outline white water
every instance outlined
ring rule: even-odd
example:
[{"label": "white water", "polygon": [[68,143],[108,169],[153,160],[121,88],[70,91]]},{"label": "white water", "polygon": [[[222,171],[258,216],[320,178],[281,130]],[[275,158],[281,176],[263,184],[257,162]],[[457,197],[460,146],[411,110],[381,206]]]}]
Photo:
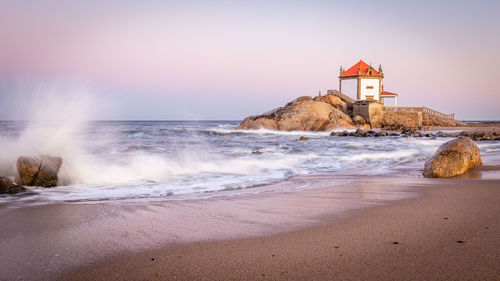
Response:
[{"label": "white water", "polygon": [[[63,163],[59,175],[60,186],[49,189],[31,187],[37,194],[28,196],[2,196],[0,202],[7,203],[14,201],[37,203],[60,201],[89,201],[113,199],[146,198],[159,198],[225,190],[243,189],[285,180],[294,175],[305,175],[344,171],[362,175],[391,173],[395,170],[407,167],[417,171],[422,168],[424,163],[447,138],[418,138],[384,137],[375,138],[331,137],[329,132],[287,132],[264,130],[245,131],[233,129],[240,123],[235,121],[203,122],[155,121],[117,122],[89,122],[92,101],[85,93],[75,92],[64,99],[48,94],[33,102],[28,122],[0,122],[0,146],[3,150],[0,156],[0,176],[14,176],[16,172],[15,164],[18,156],[44,154],[63,157]],[[499,142],[479,142],[483,157],[500,153]],[[138,151],[124,152],[130,145],[139,147]],[[299,136],[309,136],[309,141],[297,141]],[[263,154],[251,154],[258,150]]]}]

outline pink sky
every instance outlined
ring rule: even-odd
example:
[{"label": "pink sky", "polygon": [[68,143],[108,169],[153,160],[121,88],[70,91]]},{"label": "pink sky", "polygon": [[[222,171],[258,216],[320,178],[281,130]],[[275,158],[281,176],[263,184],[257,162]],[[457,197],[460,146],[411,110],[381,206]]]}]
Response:
[{"label": "pink sky", "polygon": [[244,1],[184,1],[180,4],[162,1],[142,1],[137,3],[122,1],[46,1],[42,4],[19,1],[15,3],[3,3],[0,12],[0,35],[3,39],[0,48],[0,103],[14,99],[20,82],[33,83],[52,80],[77,81],[93,89],[97,97],[114,107],[97,117],[106,119],[240,119],[284,104],[297,96],[312,95],[337,87],[339,66],[349,67],[361,59],[376,66],[383,64],[385,90],[399,93],[399,105],[426,106],[447,113],[456,112],[457,118],[465,120],[491,119],[500,120],[500,92],[497,80],[500,74],[500,38],[500,21],[495,13],[500,7],[495,1],[445,2],[410,2],[384,1],[379,3],[356,1],[351,3],[326,1]]}]

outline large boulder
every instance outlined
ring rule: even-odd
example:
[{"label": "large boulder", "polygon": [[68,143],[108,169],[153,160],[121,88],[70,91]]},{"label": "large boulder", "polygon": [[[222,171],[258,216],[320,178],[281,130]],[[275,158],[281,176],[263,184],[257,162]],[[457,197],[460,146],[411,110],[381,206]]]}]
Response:
[{"label": "large boulder", "polygon": [[57,185],[57,175],[63,160],[59,157],[43,156],[23,156],[18,158],[17,164],[17,168],[19,175],[19,183],[26,186],[33,186],[52,187]]},{"label": "large boulder", "polygon": [[325,126],[330,120],[330,114],[334,109],[331,105],[321,102],[309,100],[291,103],[293,104],[284,108],[277,117],[277,121],[278,129],[286,131],[297,130],[302,130],[323,131]]},{"label": "large boulder", "polygon": [[290,103],[289,103],[285,106],[291,105],[289,104],[300,103],[305,101],[309,101],[313,100],[313,98],[309,96],[302,96],[295,99],[295,100]]},{"label": "large boulder", "polygon": [[11,178],[7,177],[0,177],[0,194],[13,194],[27,191],[25,188],[14,183]]},{"label": "large boulder", "polygon": [[359,115],[356,115],[353,119],[353,121],[357,128],[364,130],[368,130],[372,128],[371,127],[368,123],[365,118]]},{"label": "large boulder", "polygon": [[317,100],[307,97],[301,97],[289,103],[284,107],[256,116],[251,116],[244,119],[237,129],[254,129],[263,128],[288,131],[295,130],[304,130],[321,131],[330,130],[338,128],[355,128],[354,124],[349,116],[340,110],[334,107],[330,104],[322,101]]},{"label": "large boulder", "polygon": [[479,149],[475,143],[469,137],[460,136],[460,137],[445,143],[440,146],[432,158],[426,161],[424,166],[423,175],[426,177],[442,178],[447,177],[451,177],[465,173],[468,170],[473,167],[482,165],[482,162]]},{"label": "large boulder", "polygon": [[341,128],[347,129],[348,128],[355,128],[355,125],[350,117],[345,113],[335,108],[330,113],[329,118],[331,118],[323,130],[328,131]]},{"label": "large boulder", "polygon": [[347,111],[343,111],[350,116],[354,116],[352,115],[353,111],[353,106],[356,101],[353,99],[335,90],[328,90],[328,94],[325,96],[331,95],[340,98],[341,101],[346,104],[347,108]]},{"label": "large boulder", "polygon": [[246,118],[242,121],[242,123],[236,128],[239,129],[260,129],[260,128],[277,130],[278,128],[276,121],[276,120],[269,118],[265,116],[251,116]]},{"label": "large boulder", "polygon": [[345,102],[339,97],[332,94],[328,94],[324,96],[318,96],[313,99],[316,101],[320,101],[331,105],[337,109],[345,113],[348,113],[348,106],[346,102]]}]

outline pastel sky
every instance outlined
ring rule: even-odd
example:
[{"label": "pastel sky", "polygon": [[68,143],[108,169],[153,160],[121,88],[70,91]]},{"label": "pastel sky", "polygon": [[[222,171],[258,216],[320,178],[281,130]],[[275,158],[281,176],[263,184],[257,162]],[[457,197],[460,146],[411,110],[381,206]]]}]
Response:
[{"label": "pastel sky", "polygon": [[[426,106],[445,113],[455,113],[460,120],[500,120],[500,1],[201,1],[111,1],[85,0],[10,1],[0,0],[0,119],[22,119],[22,109],[11,105],[20,104],[42,85],[58,83],[81,85],[90,90],[94,103],[104,109],[93,114],[92,119],[183,119],[240,120],[246,116],[262,113],[302,95],[315,95],[328,89],[338,89],[339,66],[349,67],[361,59],[376,66],[382,64],[384,71],[384,90],[399,93],[399,105]],[[68,95],[65,90],[56,95]]]}]

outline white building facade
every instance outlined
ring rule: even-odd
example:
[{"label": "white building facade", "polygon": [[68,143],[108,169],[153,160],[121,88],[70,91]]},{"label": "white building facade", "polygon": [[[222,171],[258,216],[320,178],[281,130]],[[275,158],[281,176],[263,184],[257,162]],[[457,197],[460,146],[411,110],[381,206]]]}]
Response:
[{"label": "white building facade", "polygon": [[359,62],[347,70],[344,70],[341,66],[339,80],[339,91],[344,94],[356,100],[370,100],[381,101],[381,95],[383,87],[382,83],[383,75],[381,67],[380,65],[378,71],[373,68],[361,60]]}]

